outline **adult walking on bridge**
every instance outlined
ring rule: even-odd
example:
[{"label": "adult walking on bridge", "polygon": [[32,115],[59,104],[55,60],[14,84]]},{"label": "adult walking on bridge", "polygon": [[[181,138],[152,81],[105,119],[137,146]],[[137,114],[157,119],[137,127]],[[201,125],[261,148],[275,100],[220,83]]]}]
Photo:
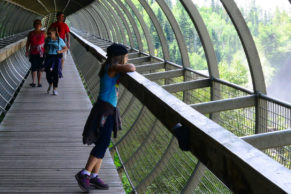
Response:
[{"label": "adult walking on bridge", "polygon": [[[52,27],[56,27],[60,38],[62,38],[65,42],[68,49],[70,48],[70,30],[68,26],[65,22],[65,16],[63,12],[58,12],[57,15],[57,21],[49,26]],[[63,55],[61,62],[62,68],[62,70],[64,66],[64,62],[66,58],[66,51]]]},{"label": "adult walking on bridge", "polygon": [[42,70],[43,66],[44,54],[44,44],[46,36],[46,35],[45,31],[41,30],[42,26],[41,20],[40,19],[36,19],[33,23],[34,30],[30,32],[29,33],[27,38],[26,49],[26,56],[29,56],[29,60],[31,63],[31,68],[32,82],[29,86],[34,87],[36,86],[36,76],[38,80],[38,87],[42,87],[41,82]]},{"label": "adult walking on bridge", "polygon": [[97,189],[107,189],[110,187],[99,178],[98,173],[101,166],[102,160],[109,145],[112,132],[114,130],[114,137],[116,137],[117,130],[121,129],[121,125],[119,113],[117,108],[118,92],[118,81],[120,77],[120,73],[127,72],[131,72],[136,70],[135,66],[131,64],[127,64],[128,58],[127,49],[123,45],[117,44],[113,44],[107,48],[107,54],[108,58],[102,66],[99,74],[100,78],[100,87],[98,99],[91,111],[84,128],[83,137],[83,143],[89,145],[93,143],[96,145],[91,152],[85,168],[75,175],[77,182],[82,190],[88,192],[90,189],[90,183]]}]

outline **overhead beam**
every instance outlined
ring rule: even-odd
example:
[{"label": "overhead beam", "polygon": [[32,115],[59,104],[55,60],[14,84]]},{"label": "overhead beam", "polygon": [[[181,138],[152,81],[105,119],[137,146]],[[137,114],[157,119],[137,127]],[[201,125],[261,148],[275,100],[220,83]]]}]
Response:
[{"label": "overhead beam", "polygon": [[152,73],[148,74],[144,74],[144,76],[148,79],[152,81],[161,79],[165,79],[170,78],[183,76],[183,72],[185,72],[181,69],[177,69],[179,70],[173,70],[162,72]]},{"label": "overhead beam", "polygon": [[5,0],[5,1],[15,5],[22,8],[23,9],[24,9],[35,14],[42,16],[44,16],[44,14],[39,12],[37,12],[34,10],[28,8],[22,5],[11,0]]},{"label": "overhead beam", "polygon": [[273,148],[287,146],[291,145],[291,129],[287,129],[278,131],[263,133],[247,136],[242,137],[240,138],[252,145],[258,149],[262,150],[270,148]]},{"label": "overhead beam", "polygon": [[179,83],[170,84],[162,86],[164,89],[171,93],[175,93],[181,91],[185,91],[195,89],[201,88],[210,87],[211,83],[211,80],[209,79],[202,79],[200,80],[195,80],[187,81]]},{"label": "overhead beam", "polygon": [[255,94],[250,96],[238,97],[229,99],[219,100],[208,102],[196,104],[189,105],[193,108],[202,114],[206,114],[224,111],[237,109],[255,106],[256,102],[256,98]]}]

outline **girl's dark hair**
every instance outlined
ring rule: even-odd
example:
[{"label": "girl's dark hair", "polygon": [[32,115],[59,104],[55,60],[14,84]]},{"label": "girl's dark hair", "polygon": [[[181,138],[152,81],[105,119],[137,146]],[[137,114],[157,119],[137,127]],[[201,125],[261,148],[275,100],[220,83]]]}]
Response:
[{"label": "girl's dark hair", "polygon": [[124,58],[128,51],[126,47],[120,44],[113,43],[113,44],[108,47],[107,50],[107,58],[105,62],[103,63],[100,71],[99,74],[100,77],[104,75],[105,71],[105,68],[107,64],[109,65],[108,69],[109,68],[113,65],[116,65],[111,63],[115,63],[124,64]]},{"label": "girl's dark hair", "polygon": [[58,29],[55,27],[51,26],[51,28],[50,26],[47,32],[51,31],[55,31],[56,32],[56,36],[59,37]]},{"label": "girl's dark hair", "polygon": [[37,23],[41,23],[41,20],[40,19],[36,19],[35,21],[34,19],[33,26],[34,27],[35,27]]}]

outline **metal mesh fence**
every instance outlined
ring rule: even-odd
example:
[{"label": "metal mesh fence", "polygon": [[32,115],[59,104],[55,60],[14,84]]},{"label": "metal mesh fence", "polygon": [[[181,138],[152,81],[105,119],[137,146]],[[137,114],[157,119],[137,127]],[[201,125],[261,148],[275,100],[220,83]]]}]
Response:
[{"label": "metal mesh fence", "polygon": [[23,32],[28,30],[32,28],[33,26],[33,21],[38,18],[40,18],[38,15],[31,12],[27,11],[20,7],[12,4],[6,1],[1,0],[0,3],[0,39],[6,38],[6,37],[10,36],[10,39],[15,34]]},{"label": "metal mesh fence", "polygon": [[[263,98],[265,97],[261,98],[260,98],[258,103],[259,105],[259,115],[261,122],[258,123],[258,127],[261,133],[262,132],[270,132],[282,130],[291,128],[291,106],[287,104],[281,103],[275,100],[268,98]],[[279,162],[288,168],[291,169],[291,146],[282,146],[284,147],[280,147],[268,149],[264,151],[267,154],[271,157]]]},{"label": "metal mesh fence", "polygon": [[10,101],[14,98],[15,93],[20,86],[28,72],[30,67],[30,64],[28,60],[25,56],[25,50],[22,48],[8,58],[7,57],[4,61],[0,62],[0,114],[6,111],[6,107],[10,105]]}]

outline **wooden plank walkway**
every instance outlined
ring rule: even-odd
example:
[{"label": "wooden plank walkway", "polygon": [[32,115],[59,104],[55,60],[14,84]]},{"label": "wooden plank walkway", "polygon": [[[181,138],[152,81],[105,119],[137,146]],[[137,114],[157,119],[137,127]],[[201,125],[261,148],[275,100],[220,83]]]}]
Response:
[{"label": "wooden plank walkway", "polygon": [[[81,136],[84,124],[92,106],[87,95],[71,56],[69,55],[66,61],[64,71],[64,79],[60,80],[59,95],[55,96],[46,93],[47,87],[47,83],[44,77],[42,82],[43,88],[30,88],[31,79],[29,75],[15,101],[0,126],[0,193],[81,193],[74,176],[85,164],[89,154],[91,147],[83,145]],[[109,152],[107,151],[100,173],[101,178],[110,185],[110,190],[104,191],[99,191],[95,190],[89,193],[124,193],[120,179]]]}]

